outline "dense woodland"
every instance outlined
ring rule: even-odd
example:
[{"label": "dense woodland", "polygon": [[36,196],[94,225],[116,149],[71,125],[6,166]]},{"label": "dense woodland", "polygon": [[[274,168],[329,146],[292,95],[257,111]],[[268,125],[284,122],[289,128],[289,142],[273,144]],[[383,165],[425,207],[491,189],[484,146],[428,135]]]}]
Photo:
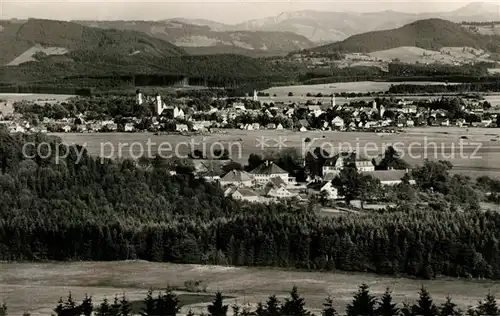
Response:
[{"label": "dense woodland", "polygon": [[404,84],[392,85],[389,89],[389,93],[396,94],[414,94],[437,93],[452,93],[495,92],[500,92],[500,80],[495,82],[474,82],[463,84],[430,85],[424,85]]},{"label": "dense woodland", "polygon": [[[330,296],[325,298],[322,309],[319,315],[324,316],[452,316],[466,315],[471,316],[500,316],[500,309],[494,295],[490,292],[475,306],[470,306],[465,310],[461,309],[453,301],[452,296],[447,296],[445,302],[438,305],[425,287],[420,288],[418,299],[414,302],[396,302],[393,297],[393,293],[388,287],[382,296],[377,297],[371,293],[368,285],[362,283],[342,313],[336,305],[335,298]],[[168,287],[165,291],[156,292],[150,289],[143,301],[129,301],[125,295],[117,296],[112,301],[105,297],[100,304],[94,304],[92,297],[87,295],[79,303],[70,293],[64,301],[62,296],[54,309],[54,316],[129,316],[133,315],[150,316],[175,316],[180,314],[183,303],[182,295],[178,295]],[[256,308],[252,308],[247,304],[240,305],[236,303],[230,306],[224,303],[224,297],[221,292],[215,293],[215,298],[206,306],[206,312],[202,312],[199,316],[225,316],[229,313],[235,316],[314,316],[315,314],[308,310],[305,298],[300,295],[298,288],[294,286],[287,298],[281,299],[274,295],[269,296],[265,302],[259,302]],[[0,316],[8,316],[8,306],[5,302],[0,308]],[[186,315],[191,316],[196,315],[190,308]],[[29,312],[25,311],[24,316],[28,316]]]},{"label": "dense woodland", "polygon": [[[488,192],[497,197],[500,189],[498,181],[486,178],[476,183],[467,177],[449,175],[450,163],[427,163],[411,173],[418,183],[416,187],[405,183],[386,192],[377,190],[377,184],[370,181],[369,189],[364,190],[363,179],[354,172],[346,172],[336,185],[350,194],[346,199],[367,199],[367,194],[375,194],[397,203],[396,207],[383,211],[356,215],[325,218],[315,213],[316,201],[302,206],[294,201],[269,205],[242,203],[224,197],[221,189],[214,185],[195,178],[189,161],[149,159],[114,161],[89,156],[79,147],[70,147],[67,158],[58,160],[52,155],[44,159],[49,147],[43,146],[41,154],[35,154],[32,145],[27,153],[32,159],[22,158],[23,144],[29,141],[40,142],[50,141],[53,150],[62,146],[55,146],[60,140],[42,135],[9,135],[3,131],[0,143],[0,260],[111,260],[140,259],[171,262],[291,267],[327,270],[367,271],[390,274],[406,274],[429,278],[441,275],[500,278],[500,214],[479,211],[478,204]],[[289,157],[281,156],[274,160],[289,172],[298,164]],[[387,155],[386,167],[399,162],[393,156]],[[306,162],[311,170],[317,160]],[[177,176],[170,176],[168,170],[177,170]],[[248,164],[258,163],[254,154]]]}]

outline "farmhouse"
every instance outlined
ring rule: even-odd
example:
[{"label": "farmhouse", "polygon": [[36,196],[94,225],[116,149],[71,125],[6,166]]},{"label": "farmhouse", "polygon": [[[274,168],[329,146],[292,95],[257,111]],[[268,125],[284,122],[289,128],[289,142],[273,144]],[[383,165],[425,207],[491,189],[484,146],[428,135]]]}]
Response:
[{"label": "farmhouse", "polygon": [[[388,185],[386,186],[396,185],[402,183],[405,176],[409,176],[409,172],[407,168],[406,170],[379,170],[375,171],[363,172],[364,175],[369,175],[376,179],[378,179],[382,185]],[[411,184],[415,184],[415,180],[411,179],[409,179],[409,183]]]},{"label": "farmhouse", "polygon": [[331,200],[338,199],[339,197],[337,188],[335,188],[332,184],[331,180],[329,181],[324,181],[314,182],[308,185],[308,189],[317,194],[322,194],[320,193],[325,192],[327,199]]},{"label": "farmhouse", "polygon": [[187,125],[183,124],[176,124],[176,131],[180,132],[184,132],[189,130]]},{"label": "farmhouse", "polygon": [[257,183],[264,184],[268,182],[275,177],[280,177],[285,183],[289,183],[289,177],[288,172],[284,170],[272,162],[270,161],[265,161],[265,162],[250,172],[250,173],[254,178]]},{"label": "farmhouse", "polygon": [[297,196],[299,194],[291,192],[288,190],[283,186],[277,188],[272,186],[270,186],[265,189],[265,194],[266,196],[279,199],[290,198]]},{"label": "farmhouse", "polygon": [[236,185],[240,186],[251,187],[253,183],[254,179],[254,176],[244,171],[236,170],[232,170],[220,179],[220,182],[221,186]]},{"label": "farmhouse", "polygon": [[230,197],[236,200],[242,200],[252,202],[257,202],[260,200],[260,196],[254,191],[252,189],[246,188],[231,187],[226,190],[224,194],[226,195],[224,196]]}]

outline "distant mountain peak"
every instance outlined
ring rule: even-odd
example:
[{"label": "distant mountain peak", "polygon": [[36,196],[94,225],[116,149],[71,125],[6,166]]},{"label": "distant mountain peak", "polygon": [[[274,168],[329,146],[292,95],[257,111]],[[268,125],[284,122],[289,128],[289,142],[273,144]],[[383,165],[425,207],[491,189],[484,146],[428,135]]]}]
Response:
[{"label": "distant mountain peak", "polygon": [[500,19],[500,7],[498,4],[487,2],[472,2],[468,4],[452,12],[452,13],[460,15],[470,16],[486,14],[489,14],[497,12],[499,16],[498,18]]}]

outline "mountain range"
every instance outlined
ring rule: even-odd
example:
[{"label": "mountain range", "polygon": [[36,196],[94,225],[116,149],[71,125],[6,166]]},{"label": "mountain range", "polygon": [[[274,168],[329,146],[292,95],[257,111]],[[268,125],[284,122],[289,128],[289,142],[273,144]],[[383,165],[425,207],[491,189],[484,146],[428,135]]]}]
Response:
[{"label": "mountain range", "polygon": [[496,35],[485,35],[474,32],[469,29],[458,24],[446,20],[438,19],[428,19],[416,21],[396,29],[369,32],[352,36],[342,41],[313,48],[311,51],[322,53],[342,52],[347,53],[368,53],[402,47],[416,47],[429,50],[438,51],[444,47],[468,47],[482,50],[494,53],[500,53],[500,36]]},{"label": "mountain range", "polygon": [[453,22],[472,21],[480,22],[500,20],[500,5],[492,3],[475,2],[450,12],[409,13],[392,11],[387,11],[368,13],[342,12],[328,12],[311,10],[282,13],[276,16],[246,21],[235,25],[229,25],[202,19],[170,19],[182,21],[183,23],[207,26],[213,30],[222,31],[283,31],[292,32],[303,36],[316,44],[324,44],[343,40],[352,35],[379,30],[393,29],[423,19],[438,18],[448,20]]}]

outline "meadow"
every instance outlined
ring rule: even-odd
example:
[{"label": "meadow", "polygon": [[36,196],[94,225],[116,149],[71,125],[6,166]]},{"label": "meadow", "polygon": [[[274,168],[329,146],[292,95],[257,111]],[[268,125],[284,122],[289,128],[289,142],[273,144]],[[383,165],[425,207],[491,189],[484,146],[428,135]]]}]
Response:
[{"label": "meadow", "polygon": [[[65,143],[83,145],[89,154],[112,158],[138,158],[142,156],[154,157],[157,152],[166,157],[186,157],[193,149],[197,149],[209,155],[222,146],[228,150],[232,159],[245,165],[251,153],[262,154],[293,148],[302,156],[316,147],[321,147],[331,154],[337,153],[343,150],[352,150],[370,159],[382,155],[388,146],[393,146],[402,153],[402,158],[413,166],[421,164],[425,158],[432,160],[448,160],[453,163],[455,172],[476,176],[487,174],[491,176],[500,176],[500,129],[443,127],[408,128],[404,132],[391,134],[380,133],[319,131],[295,132],[283,130],[261,130],[257,131],[231,130],[203,136],[159,135],[148,133],[68,133],[53,134],[62,138]],[[305,142],[306,138],[310,138],[310,142]]]},{"label": "meadow", "polygon": [[[182,288],[185,281],[200,280],[207,286],[207,293],[200,293],[197,297],[192,295],[186,299],[181,313],[185,314],[190,307],[195,313],[206,312],[206,306],[214,292],[220,291],[226,296],[230,296],[235,298],[225,300],[226,304],[249,304],[253,306],[260,301],[265,301],[269,295],[275,294],[281,299],[287,296],[292,286],[296,285],[300,293],[306,298],[307,308],[318,313],[326,296],[331,295],[338,310],[344,310],[345,306],[351,299],[359,284],[363,282],[367,283],[374,294],[381,295],[389,286],[394,292],[396,302],[412,301],[417,298],[417,293],[422,285],[426,286],[438,303],[443,302],[446,295],[451,295],[454,301],[462,308],[475,304],[486,295],[489,289],[496,295],[500,290],[500,284],[492,281],[442,278],[435,280],[418,280],[400,277],[386,277],[378,275],[358,273],[329,273],[260,268],[250,268],[218,266],[183,265],[164,263],[153,263],[142,261],[123,261],[121,262],[84,262],[62,263],[0,263],[0,298],[8,304],[9,315],[16,316],[21,315],[27,309],[33,316],[50,314],[61,296],[67,296],[69,290],[80,301],[86,293],[93,296],[94,302],[99,302],[105,297],[111,299],[124,293],[132,301],[142,300],[149,288],[163,289],[169,286]],[[178,291],[179,294],[187,295],[186,291]]]},{"label": "meadow", "polygon": [[[391,85],[404,84],[427,85],[442,85],[446,83],[442,82],[388,82],[361,81],[357,82],[346,82],[312,85],[302,85],[284,86],[272,87],[261,92],[272,94],[276,94],[277,96],[286,95],[290,92],[297,95],[304,95],[308,92],[314,94],[321,93],[326,94],[347,92],[348,93],[384,92],[388,90]],[[451,85],[456,83],[447,83]]]}]

